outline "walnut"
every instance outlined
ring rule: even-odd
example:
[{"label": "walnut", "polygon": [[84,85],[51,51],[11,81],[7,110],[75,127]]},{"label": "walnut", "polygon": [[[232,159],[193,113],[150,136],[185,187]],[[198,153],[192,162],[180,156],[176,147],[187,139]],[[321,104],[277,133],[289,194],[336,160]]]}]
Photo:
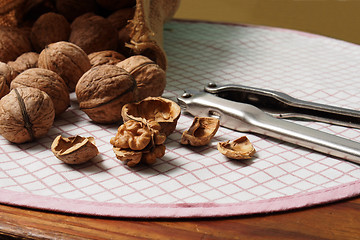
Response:
[{"label": "walnut", "polygon": [[96,4],[95,0],[56,0],[56,8],[60,14],[64,15],[67,19],[68,21],[72,22],[75,18],[88,12],[95,12],[97,7]]},{"label": "walnut", "polygon": [[175,129],[179,118],[181,113],[181,109],[179,105],[173,101],[160,97],[148,97],[139,102],[133,103],[129,103],[123,106],[122,111],[122,117],[124,121],[130,120],[143,121],[155,121],[159,123],[161,127],[161,132],[167,136],[171,134]]},{"label": "walnut", "polygon": [[6,78],[1,75],[0,76],[0,99],[4,96],[9,93],[9,86],[7,85]]},{"label": "walnut", "polygon": [[4,26],[0,26],[0,61],[3,62],[13,61],[14,60],[23,53],[27,52],[32,51],[32,47],[29,38],[26,33],[17,28],[13,27]]},{"label": "walnut", "polygon": [[105,9],[112,11],[117,10],[122,8],[126,8],[135,6],[136,2],[136,0],[120,0],[122,1],[116,0],[96,0],[96,1],[99,5]]},{"label": "walnut", "polygon": [[252,144],[246,136],[243,136],[231,142],[230,141],[222,142],[218,143],[217,147],[220,152],[227,157],[233,159],[248,159],[252,157],[255,153],[256,151]]},{"label": "walnut", "polygon": [[121,114],[121,110],[124,104],[131,102],[136,101],[136,83],[129,73],[122,69],[113,65],[102,65],[89,69],[80,79],[75,90],[80,109],[84,111],[94,122],[101,123],[114,123],[122,120]]},{"label": "walnut", "polygon": [[166,84],[166,75],[164,70],[158,65],[147,57],[139,55],[131,56],[115,65],[124,69],[130,73],[136,80],[139,91],[139,97],[138,95],[139,100],[143,99],[150,96],[156,97],[157,96],[161,96],[165,88]]},{"label": "walnut", "polygon": [[46,45],[60,41],[67,41],[69,37],[70,33],[70,24],[64,16],[53,12],[49,12],[42,15],[37,19],[33,25],[31,30],[30,39],[36,51],[40,52]]},{"label": "walnut", "polygon": [[183,132],[181,140],[181,144],[187,145],[188,144],[192,146],[203,146],[208,144],[216,133],[219,127],[220,123],[219,119],[211,117],[195,117],[193,122],[189,129],[187,131]]},{"label": "walnut", "polygon": [[52,101],[46,93],[38,89],[29,87],[25,87],[23,88],[16,88],[10,91],[10,93],[3,97],[0,101],[0,134],[9,141],[15,143],[22,143],[32,141],[45,135],[51,127],[54,121],[55,113]]},{"label": "walnut", "polygon": [[93,137],[86,137],[76,136],[65,138],[59,135],[54,140],[51,146],[52,151],[57,158],[68,164],[79,164],[84,163],[90,160],[99,154],[99,152],[95,144],[95,141]]},{"label": "walnut", "polygon": [[133,120],[129,120],[120,126],[115,137],[111,138],[110,143],[114,146],[113,150],[117,158],[122,161],[127,165],[131,167],[135,166],[140,162],[151,164],[155,163],[156,158],[162,157],[165,153],[165,148],[164,143],[166,139],[165,135],[159,131],[161,127],[160,128],[160,124],[154,121],[144,122],[140,122]]},{"label": "walnut", "polygon": [[47,93],[53,102],[56,116],[57,116],[64,112],[70,105],[70,98],[68,88],[64,81],[59,75],[52,71],[47,69],[37,68],[32,68],[25,71],[20,74],[11,82],[10,87],[12,89],[19,87],[32,87],[37,88]]},{"label": "walnut", "polygon": [[110,15],[107,18],[112,25],[118,30],[122,29],[123,28],[127,25],[129,20],[133,18],[135,12],[135,8],[123,8],[116,11],[115,11]]},{"label": "walnut", "polygon": [[50,44],[42,50],[39,56],[38,63],[39,67],[51,70],[55,72],[64,80],[68,87],[70,92],[74,91],[76,85],[81,76],[88,70],[91,68],[89,59],[87,55],[81,48],[74,44],[69,42],[60,41],[60,42]]},{"label": "walnut", "polygon": [[37,66],[39,54],[35,52],[26,52],[21,55],[14,61],[10,61],[9,60],[8,65],[11,69],[11,79],[14,79],[17,75],[26,70],[32,68],[36,68]]},{"label": "walnut", "polygon": [[69,41],[79,46],[88,54],[95,52],[106,50],[116,50],[118,38],[116,29],[112,25],[108,20],[103,17],[91,13],[87,13],[78,17],[72,22],[71,27],[71,31]]},{"label": "walnut", "polygon": [[88,55],[92,67],[93,67],[105,64],[107,64],[115,65],[119,62],[125,59],[125,56],[118,52],[110,50],[103,50],[105,51],[94,52]]},{"label": "walnut", "polygon": [[12,73],[13,71],[11,67],[7,64],[3,62],[0,62],[0,78],[4,79],[7,85],[9,86],[11,81],[12,81],[13,77],[12,79]]}]

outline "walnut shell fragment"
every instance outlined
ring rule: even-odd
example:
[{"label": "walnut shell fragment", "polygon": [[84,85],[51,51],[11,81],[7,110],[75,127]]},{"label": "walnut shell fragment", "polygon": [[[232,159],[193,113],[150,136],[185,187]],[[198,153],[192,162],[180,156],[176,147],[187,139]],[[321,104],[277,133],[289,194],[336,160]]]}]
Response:
[{"label": "walnut shell fragment", "polygon": [[148,164],[152,164],[156,162],[156,158],[162,157],[165,153],[165,148],[164,143],[166,139],[165,135],[159,131],[161,127],[158,122],[152,121],[148,122],[150,123],[145,123],[132,120],[127,121],[119,127],[115,137],[111,138],[110,142],[113,146],[113,150],[117,158],[123,162],[130,167],[134,166],[141,162]]},{"label": "walnut shell fragment", "polygon": [[138,55],[132,56],[115,65],[124,69],[130,73],[134,78],[136,80],[139,91],[138,99],[141,100],[147,97],[152,96],[154,97],[161,96],[165,88],[166,84],[166,74],[164,70],[157,64],[145,56]]},{"label": "walnut shell fragment", "polygon": [[87,137],[75,136],[67,138],[63,137],[59,134],[54,140],[51,146],[52,151],[57,158],[68,164],[79,164],[84,163],[90,160],[99,154],[99,152],[95,144],[95,141],[93,137]]},{"label": "walnut shell fragment", "polygon": [[231,142],[230,141],[222,142],[218,143],[217,147],[220,152],[227,157],[233,159],[249,159],[254,155],[256,151],[252,144],[246,136],[243,136]]},{"label": "walnut shell fragment", "polygon": [[10,91],[10,93],[3,97],[0,101],[0,134],[9,141],[15,143],[22,143],[32,141],[45,135],[49,130],[52,127],[55,115],[53,104],[51,98],[44,92],[38,89],[30,87],[25,87],[21,88],[16,88]]},{"label": "walnut shell fragment", "polygon": [[83,75],[76,86],[75,90],[80,109],[86,113],[94,122],[107,124],[122,121],[121,110],[124,105],[130,102],[136,101],[136,82],[127,71],[113,65],[107,65],[105,64],[92,68]]},{"label": "walnut shell fragment", "polygon": [[38,63],[38,67],[48,69],[53,71],[57,73],[65,82],[68,86],[70,92],[74,91],[76,85],[81,76],[87,71],[91,68],[90,61],[87,55],[81,48],[74,44],[69,42],[62,41],[50,44],[42,50],[39,56]]},{"label": "walnut shell fragment", "polygon": [[195,117],[193,122],[189,129],[182,133],[181,144],[195,146],[203,146],[208,144],[216,133],[219,127],[220,123],[219,119],[211,117]]},{"label": "walnut shell fragment", "polygon": [[175,129],[179,118],[181,113],[181,109],[178,104],[171,100],[160,97],[148,97],[139,102],[133,103],[129,103],[123,106],[121,115],[124,121],[133,120],[140,121],[155,121],[159,123],[161,127],[161,132],[167,136],[171,134]]},{"label": "walnut shell fragment", "polygon": [[45,92],[49,95],[53,102],[56,116],[57,116],[64,112],[70,105],[70,97],[67,85],[59,75],[52,71],[47,69],[37,68],[32,68],[25,71],[20,74],[11,82],[10,87],[12,89],[19,87],[32,87],[37,88]]}]

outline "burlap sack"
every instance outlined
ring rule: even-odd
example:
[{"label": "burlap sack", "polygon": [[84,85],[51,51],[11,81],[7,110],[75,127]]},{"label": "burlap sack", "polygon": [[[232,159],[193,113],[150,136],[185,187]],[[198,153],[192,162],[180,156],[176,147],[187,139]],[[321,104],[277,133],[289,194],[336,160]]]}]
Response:
[{"label": "burlap sack", "polygon": [[[135,13],[133,19],[130,20],[126,28],[130,36],[130,40],[124,44],[129,51],[131,55],[143,55],[152,59],[164,69],[166,69],[167,64],[166,55],[163,49],[163,24],[173,16],[179,6],[180,0],[136,0]],[[45,0],[0,0],[0,25],[15,26],[22,24],[22,19],[30,9],[34,9],[37,5],[44,4]]]}]

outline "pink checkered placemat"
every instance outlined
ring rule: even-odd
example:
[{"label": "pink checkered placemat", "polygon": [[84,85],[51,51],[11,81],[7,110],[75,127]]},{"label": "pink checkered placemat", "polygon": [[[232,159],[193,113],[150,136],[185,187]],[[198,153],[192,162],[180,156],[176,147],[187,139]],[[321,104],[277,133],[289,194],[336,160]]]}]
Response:
[{"label": "pink checkered placemat", "polygon": [[[115,135],[118,125],[94,125],[78,107],[76,99],[72,94],[72,106],[54,124],[47,136],[33,143],[14,145],[0,137],[0,203],[63,212],[102,216],[155,218],[160,217],[194,217],[227,216],[278,211],[315,205],[359,195],[360,191],[360,166],[263,136],[237,132],[221,127],[209,146],[195,148],[180,145],[181,133],[190,126],[193,118],[184,114],[180,117],[176,130],[166,141],[166,154],[153,165],[128,168],[116,159],[109,140]],[[173,100],[187,89],[202,89],[207,82],[236,83],[282,91],[300,99],[359,110],[360,94],[360,46],[346,42],[296,31],[265,27],[193,22],[173,21],[165,25],[165,48],[170,62],[167,75],[168,84],[164,96]],[[58,134],[65,136],[79,135],[95,137],[100,154],[90,162],[76,166],[65,165],[53,156],[49,146]],[[251,160],[239,161],[229,160],[217,151],[216,145],[218,141],[233,140],[245,134],[257,149],[256,157]],[[312,122],[298,122],[303,125],[360,142],[360,130]]]}]

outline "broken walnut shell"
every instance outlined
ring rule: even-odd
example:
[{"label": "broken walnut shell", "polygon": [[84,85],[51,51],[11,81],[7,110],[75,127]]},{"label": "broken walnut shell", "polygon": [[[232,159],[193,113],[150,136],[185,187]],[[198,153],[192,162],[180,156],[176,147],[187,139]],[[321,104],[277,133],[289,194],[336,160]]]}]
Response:
[{"label": "broken walnut shell", "polygon": [[44,92],[38,89],[30,87],[25,87],[21,88],[16,88],[10,91],[10,93],[3,97],[0,101],[0,134],[9,141],[15,143],[22,143],[32,141],[45,135],[49,130],[52,127],[55,115],[55,112],[51,98]]},{"label": "broken walnut shell", "polygon": [[53,43],[46,46],[41,52],[39,56],[38,63],[38,67],[47,69],[51,70],[55,72],[64,80],[68,87],[70,92],[74,91],[76,85],[81,76],[88,70],[91,68],[90,61],[87,55],[81,48],[74,44],[69,42],[61,41],[59,42]]},{"label": "broken walnut shell", "polygon": [[113,65],[107,65],[105,64],[92,68],[83,75],[76,86],[75,92],[78,100],[80,109],[86,113],[94,122],[107,124],[116,122],[122,120],[121,111],[123,105],[136,100],[136,82],[127,71]]},{"label": "broken walnut shell", "polygon": [[192,124],[189,129],[183,132],[181,140],[181,144],[195,146],[203,146],[208,144],[216,133],[219,127],[220,123],[219,119],[211,117],[195,117]]},{"label": "broken walnut shell", "polygon": [[147,97],[152,96],[154,97],[161,96],[166,86],[166,74],[164,70],[157,64],[145,56],[137,55],[135,56],[131,56],[115,65],[122,68],[127,71],[133,76],[137,83],[138,90],[138,99],[141,100]]},{"label": "broken walnut shell", "polygon": [[218,150],[224,155],[229,158],[234,159],[249,159],[254,155],[256,151],[252,144],[246,136],[243,136],[231,142],[229,141],[223,142],[219,142],[217,146]]},{"label": "broken walnut shell", "polygon": [[67,138],[63,137],[59,134],[54,140],[51,146],[52,151],[57,158],[68,164],[79,164],[84,163],[90,160],[99,154],[99,152],[95,144],[95,141],[93,137],[87,137],[75,136]]},{"label": "broken walnut shell", "polygon": [[45,92],[49,95],[53,102],[56,116],[57,116],[64,112],[70,105],[70,97],[67,85],[59,75],[52,71],[47,69],[37,68],[32,68],[25,71],[20,74],[12,81],[10,85],[10,89],[21,87],[32,87],[37,88]]},{"label": "broken walnut shell", "polygon": [[159,123],[161,127],[160,132],[164,133],[167,136],[171,134],[175,129],[179,118],[181,113],[181,109],[178,104],[171,100],[160,97],[147,97],[139,102],[133,103],[129,103],[123,106],[122,111],[122,117],[124,121],[132,120],[141,121],[155,121]]}]

